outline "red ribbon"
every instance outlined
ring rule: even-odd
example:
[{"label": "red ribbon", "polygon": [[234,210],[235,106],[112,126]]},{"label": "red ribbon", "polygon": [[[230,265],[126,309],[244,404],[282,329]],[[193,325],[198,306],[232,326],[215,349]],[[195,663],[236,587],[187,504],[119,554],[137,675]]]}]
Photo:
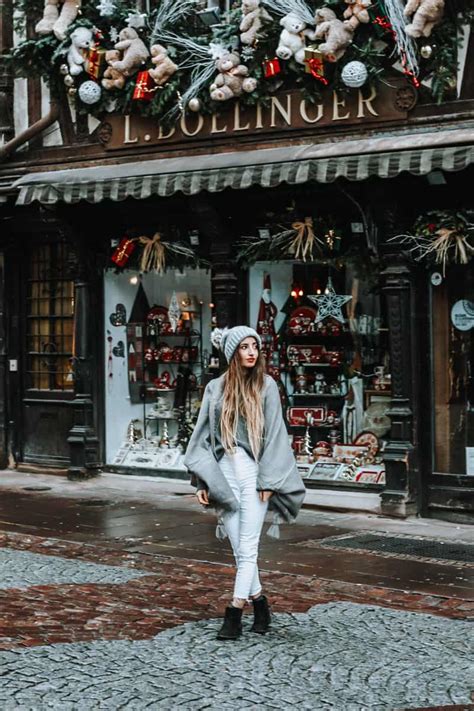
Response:
[{"label": "red ribbon", "polygon": [[323,67],[323,63],[321,59],[314,57],[307,60],[307,64],[310,70],[311,75],[325,85],[328,85],[328,81],[322,74]]},{"label": "red ribbon", "polygon": [[[413,72],[407,68],[407,62],[406,53],[401,49],[401,62],[403,69],[404,73],[411,81],[416,88],[420,87],[420,82]],[[387,17],[383,16],[377,16],[373,21],[373,23],[379,25],[383,29],[391,33],[392,37],[395,43],[397,40],[397,36],[390,22]]]}]

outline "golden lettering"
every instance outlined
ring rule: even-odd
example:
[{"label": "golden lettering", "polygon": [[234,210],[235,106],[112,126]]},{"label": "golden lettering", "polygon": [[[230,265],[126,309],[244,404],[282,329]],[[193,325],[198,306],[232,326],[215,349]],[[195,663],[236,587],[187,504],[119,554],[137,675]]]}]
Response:
[{"label": "golden lettering", "polygon": [[308,114],[306,100],[302,100],[300,104],[300,109],[299,107],[300,114],[302,118],[305,122],[310,124],[318,122],[322,118],[323,114],[323,104],[319,104],[316,106],[317,110],[317,114],[314,118],[310,118]]},{"label": "golden lettering", "polygon": [[259,101],[256,105],[256,123],[255,128],[258,129],[262,129],[263,127],[262,106]]},{"label": "golden lettering", "polygon": [[124,115],[124,144],[133,144],[138,142],[138,137],[131,139],[131,115]]},{"label": "golden lettering", "polygon": [[165,140],[172,137],[176,131],[176,127],[172,126],[169,130],[167,134],[163,132],[163,128],[160,124],[159,129],[158,136],[158,140]]},{"label": "golden lettering", "polygon": [[339,107],[344,108],[346,103],[344,99],[339,99],[337,92],[333,91],[333,112],[332,119],[333,121],[342,120],[346,120],[350,118],[350,114],[349,110],[345,115],[339,115]]},{"label": "golden lettering", "polygon": [[368,112],[375,116],[379,115],[375,110],[372,105],[372,101],[377,97],[377,93],[376,88],[372,85],[370,96],[366,98],[363,97],[362,89],[358,91],[358,109],[357,118],[365,118],[364,110],[364,106],[366,107]]},{"label": "golden lettering", "polygon": [[218,114],[213,113],[211,119],[211,129],[210,133],[212,134],[219,133],[225,133],[227,130],[227,124],[220,128],[217,125]]},{"label": "golden lettering", "polygon": [[182,132],[185,136],[192,137],[197,135],[202,129],[204,124],[204,120],[202,114],[196,114],[197,118],[197,125],[194,131],[189,130],[187,123],[187,117],[184,112],[180,121],[180,127]]},{"label": "golden lettering", "polygon": [[248,130],[250,127],[250,123],[244,124],[246,125],[241,125],[240,121],[241,119],[240,107],[240,103],[237,101],[234,105],[234,120],[233,131],[239,131]]},{"label": "golden lettering", "polygon": [[277,111],[289,127],[291,124],[291,96],[289,93],[286,97],[286,109],[277,97],[271,97],[271,120],[270,127],[276,127],[276,115]]}]

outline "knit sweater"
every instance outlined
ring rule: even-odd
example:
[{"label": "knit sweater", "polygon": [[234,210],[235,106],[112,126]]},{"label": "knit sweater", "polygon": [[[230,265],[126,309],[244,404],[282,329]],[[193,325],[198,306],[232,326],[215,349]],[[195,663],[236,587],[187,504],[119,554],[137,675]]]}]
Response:
[{"label": "knit sweater", "polygon": [[[305,494],[304,484],[298,471],[283,418],[279,391],[274,379],[266,374],[263,392],[264,430],[261,454],[258,463],[257,490],[268,490],[274,492],[269,501],[269,509],[279,514],[285,520],[289,522],[295,519],[302,504]],[[219,424],[217,413],[222,410],[223,386],[223,375],[209,382],[205,389],[196,426],[189,442],[184,461],[185,465],[192,475],[192,481],[199,489],[208,489],[210,505],[222,511],[236,511],[239,505],[227,481],[221,471],[216,453],[216,434]]]}]

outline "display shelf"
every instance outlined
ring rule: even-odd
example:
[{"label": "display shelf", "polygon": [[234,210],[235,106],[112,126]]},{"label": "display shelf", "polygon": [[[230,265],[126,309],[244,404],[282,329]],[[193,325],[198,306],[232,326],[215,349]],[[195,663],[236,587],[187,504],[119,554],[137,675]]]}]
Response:
[{"label": "display shelf", "polygon": [[314,429],[335,429],[341,427],[342,423],[335,423],[331,424],[319,424],[307,425],[309,424],[296,425],[288,424],[288,427],[295,429],[299,428],[300,429],[307,429],[305,428]]},{"label": "display shelf", "polygon": [[293,393],[288,397],[309,398],[315,398],[338,399],[344,399],[346,396],[346,394],[337,394],[325,393],[321,394],[313,393]]}]

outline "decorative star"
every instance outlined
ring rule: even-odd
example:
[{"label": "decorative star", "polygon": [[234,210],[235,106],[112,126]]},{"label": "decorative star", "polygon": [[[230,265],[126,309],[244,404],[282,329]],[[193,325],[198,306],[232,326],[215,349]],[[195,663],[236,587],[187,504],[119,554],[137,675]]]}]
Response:
[{"label": "decorative star", "polygon": [[337,295],[333,286],[331,277],[329,277],[324,294],[318,295],[308,295],[308,298],[318,305],[318,312],[314,323],[318,323],[322,321],[326,318],[331,317],[335,319],[341,323],[345,323],[345,318],[342,313],[341,307],[352,299],[352,295]]},{"label": "decorative star", "polygon": [[137,30],[146,27],[147,13],[132,12],[127,15],[126,21],[128,26]]}]

